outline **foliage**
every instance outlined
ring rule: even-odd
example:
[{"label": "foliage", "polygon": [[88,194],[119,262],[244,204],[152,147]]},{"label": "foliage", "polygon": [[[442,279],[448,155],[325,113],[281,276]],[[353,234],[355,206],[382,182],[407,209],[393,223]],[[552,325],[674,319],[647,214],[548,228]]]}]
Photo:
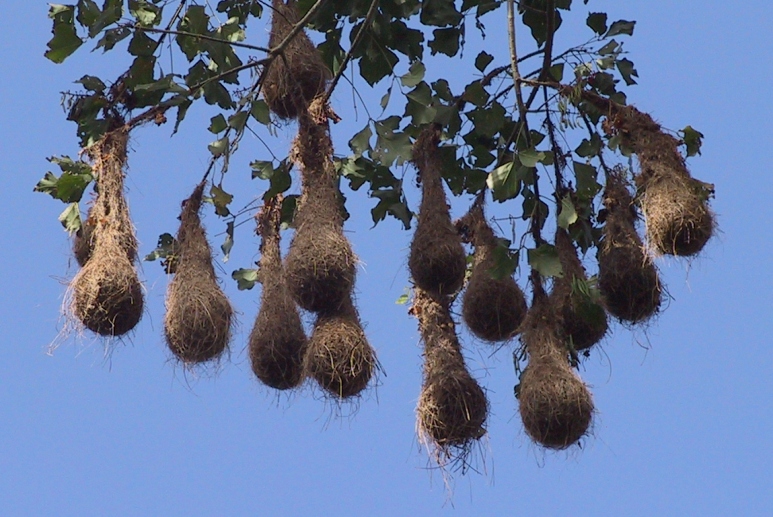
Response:
[{"label": "foliage", "polygon": [[[352,190],[365,190],[374,201],[371,215],[374,225],[392,216],[409,230],[414,214],[405,197],[402,166],[411,160],[412,142],[427,124],[438,124],[443,130],[443,177],[454,196],[471,196],[490,189],[494,201],[507,204],[527,226],[531,238],[506,244],[497,254],[497,275],[512,271],[521,255],[540,275],[555,276],[562,274],[554,247],[542,239],[542,229],[552,217],[569,232],[584,252],[597,245],[600,235],[597,218],[602,178],[616,160],[627,161],[631,153],[619,135],[605,130],[599,108],[586,100],[589,93],[625,106],[624,87],[635,85],[639,74],[624,48],[624,41],[635,34],[635,21],[611,19],[606,12],[587,12],[588,41],[566,49],[555,49],[554,38],[570,11],[586,9],[570,0],[465,0],[450,2],[443,0],[297,0],[304,28],[315,33],[320,53],[333,75],[328,97],[348,68],[362,79],[352,84],[382,93],[378,116],[365,107],[369,121],[348,140],[349,153],[335,157],[336,170]],[[73,5],[51,5],[52,33],[45,56],[60,64],[82,46],[127,58],[126,71],[113,80],[87,74],[76,81],[80,88],[63,94],[68,120],[74,121],[81,147],[87,147],[120,124],[133,129],[147,123],[164,124],[173,113],[172,133],[176,132],[194,102],[209,104],[213,112],[207,130],[213,134],[206,177],[217,167],[224,174],[246,131],[273,133],[276,124],[259,92],[266,67],[283,52],[281,47],[270,49],[248,42],[248,34],[261,34],[272,10],[258,0],[222,0],[218,2],[158,0],[79,0]],[[67,229],[75,232],[80,224],[79,200],[93,179],[87,164],[64,157],[50,159],[63,169],[60,178],[49,172],[34,188],[68,204],[62,219]],[[471,38],[485,39],[489,26],[505,17],[484,15],[507,10],[515,18],[510,35],[526,29],[534,41],[528,52],[480,52],[469,58],[463,52]],[[266,182],[265,200],[292,189],[291,163],[286,157],[256,156],[250,165],[252,177]],[[234,195],[229,192],[222,173],[211,187],[208,199],[226,224],[226,240],[221,247],[227,257],[234,243],[234,229],[250,210],[233,210]],[[687,156],[699,154],[703,135],[689,125],[678,133]],[[238,269],[233,275],[241,289],[251,287],[257,279],[254,269]],[[148,259],[168,259],[172,244],[165,236]],[[292,218],[295,196],[285,196],[282,213],[285,228]],[[446,73],[448,62],[467,70],[463,81]],[[171,52],[176,68],[166,61]]]}]

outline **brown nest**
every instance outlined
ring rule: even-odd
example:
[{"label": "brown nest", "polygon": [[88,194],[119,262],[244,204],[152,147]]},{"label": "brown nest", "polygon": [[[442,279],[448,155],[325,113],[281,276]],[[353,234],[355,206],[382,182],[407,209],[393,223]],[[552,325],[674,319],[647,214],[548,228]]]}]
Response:
[{"label": "brown nest", "polygon": [[339,193],[335,183],[336,173],[332,160],[332,146],[327,125],[316,123],[308,113],[304,113],[299,119],[299,132],[292,154],[301,171],[303,190],[295,220],[296,231],[285,261],[285,271],[288,287],[294,299],[302,308],[314,312],[336,313],[350,296],[355,280],[356,259],[349,241],[343,234],[343,218],[339,200]]},{"label": "brown nest", "polygon": [[559,227],[556,231],[555,244],[563,271],[563,276],[555,279],[550,295],[550,299],[559,318],[565,334],[570,341],[573,349],[579,351],[587,349],[599,342],[605,335],[608,329],[608,320],[604,308],[593,300],[589,293],[578,292],[577,287],[579,283],[587,285],[587,276],[584,268],[578,257],[577,252],[567,231]]},{"label": "brown nest", "polygon": [[[327,82],[330,78],[330,72],[323,62],[318,51],[304,31],[302,30],[285,46],[283,52],[276,56],[269,65],[262,86],[263,96],[271,111],[281,118],[287,119],[296,118],[300,112],[304,111],[313,99],[324,92]],[[281,0],[272,0],[273,8],[269,41],[269,48],[276,48],[288,36],[299,19],[296,0],[290,0],[286,3]]]},{"label": "brown nest", "polygon": [[527,312],[527,305],[523,292],[511,276],[496,278],[491,274],[496,265],[494,251],[498,245],[494,232],[485,219],[482,202],[476,201],[465,216],[458,220],[455,225],[458,231],[475,246],[475,251],[471,276],[462,299],[462,318],[472,333],[481,339],[492,342],[504,341],[515,336]]},{"label": "brown nest", "polygon": [[368,342],[363,330],[355,306],[348,297],[346,302],[340,308],[338,312],[331,314],[320,314],[315,323],[304,361],[304,371],[307,376],[314,379],[328,394],[337,399],[348,399],[361,393],[367,386],[378,367],[375,352]]},{"label": "brown nest", "polygon": [[469,452],[471,444],[486,434],[485,423],[488,413],[488,400],[483,390],[466,368],[460,345],[445,297],[440,298],[419,288],[414,289],[415,298],[412,312],[418,319],[420,332],[424,345],[424,366],[423,383],[417,409],[419,433],[434,445],[439,458],[447,458],[457,452],[463,457]]},{"label": "brown nest", "polygon": [[413,148],[413,161],[418,170],[418,176],[422,186],[422,198],[418,215],[417,225],[410,248],[409,259],[409,269],[415,285],[421,289],[437,295],[451,295],[460,289],[463,283],[466,269],[466,255],[459,236],[451,220],[441,176],[441,166],[438,150],[440,131],[437,127],[431,126],[422,131]]},{"label": "brown nest", "polygon": [[521,338],[529,357],[529,362],[521,377],[518,390],[519,410],[526,432],[534,441],[545,447],[553,449],[564,449],[574,444],[587,433],[592,419],[594,408],[591,394],[587,386],[570,367],[564,337],[561,331],[559,318],[541,288],[535,289],[535,298],[526,320]]},{"label": "brown nest", "polygon": [[621,320],[633,323],[638,323],[647,320],[657,312],[661,304],[662,290],[657,271],[649,256],[644,251],[642,242],[635,228],[636,213],[632,198],[622,173],[616,172],[608,175],[604,196],[604,203],[607,213],[602,239],[598,252],[599,275],[598,283],[607,311]]},{"label": "brown nest", "polygon": [[258,223],[258,232],[262,239],[259,276],[262,285],[261,304],[259,312],[249,338],[249,352],[252,369],[258,379],[270,387],[281,390],[293,388],[299,385],[303,379],[303,360],[307,345],[307,338],[303,329],[296,305],[289,292],[285,281],[280,252],[280,237],[279,233],[281,198],[273,198],[267,202],[257,217]]},{"label": "brown nest", "polygon": [[95,203],[90,211],[93,224],[89,239],[91,250],[84,266],[71,282],[72,301],[71,312],[88,329],[105,336],[120,336],[132,330],[140,320],[143,310],[143,291],[132,260],[136,257],[137,243],[124,195],[124,177],[123,168],[126,162],[128,133],[120,129],[108,133],[88,150],[93,162],[93,169],[99,189]]},{"label": "brown nest", "polygon": [[691,256],[699,253],[714,234],[716,226],[714,215],[708,204],[708,199],[713,192],[713,186],[692,178],[686,166],[684,158],[679,151],[680,140],[667,133],[648,115],[631,106],[622,106],[586,92],[587,99],[609,117],[606,126],[609,132],[619,134],[624,144],[636,153],[641,167],[641,172],[637,179],[639,194],[638,198],[645,218],[647,241],[657,252],[679,256]]},{"label": "brown nest", "polygon": [[[97,222],[93,217],[93,206],[88,211],[86,217],[78,231],[74,234],[72,249],[75,258],[80,267],[84,266],[91,256],[94,244],[94,228]],[[129,240],[126,244],[128,248],[127,251],[127,257],[132,264],[137,259],[137,244],[135,239],[133,243]],[[133,229],[129,228],[123,231],[133,232]]]},{"label": "brown nest", "polygon": [[219,286],[213,265],[212,253],[199,217],[199,213],[205,182],[201,182],[194,190],[190,197],[185,201],[180,218],[181,222],[177,235],[178,247],[174,277],[168,288],[164,326],[167,344],[175,356],[186,364],[197,364],[217,358],[227,349],[231,334],[233,310],[229,301]]}]

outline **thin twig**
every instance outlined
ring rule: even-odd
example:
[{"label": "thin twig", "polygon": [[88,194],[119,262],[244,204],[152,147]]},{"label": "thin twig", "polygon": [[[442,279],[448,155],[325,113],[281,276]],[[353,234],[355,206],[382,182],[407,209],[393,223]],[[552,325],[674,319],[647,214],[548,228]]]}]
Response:
[{"label": "thin twig", "polygon": [[353,53],[361,41],[366,30],[372,22],[375,16],[379,2],[379,0],[372,0],[363,23],[357,33],[344,59],[329,86],[323,98],[323,104],[327,104],[333,92],[353,55]]},{"label": "thin twig", "polygon": [[257,51],[270,52],[271,49],[244,43],[231,41],[207,35],[178,30],[162,29],[148,27],[144,27],[138,24],[124,24],[123,27],[130,27],[144,32],[159,33],[163,34],[164,36],[169,35],[183,36],[210,41],[226,44],[231,46],[245,48]]}]

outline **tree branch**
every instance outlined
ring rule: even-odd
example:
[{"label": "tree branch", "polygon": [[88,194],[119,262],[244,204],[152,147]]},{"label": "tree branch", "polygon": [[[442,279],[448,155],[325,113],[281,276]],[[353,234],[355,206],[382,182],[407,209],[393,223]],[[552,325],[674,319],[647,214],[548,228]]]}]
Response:
[{"label": "tree branch", "polygon": [[375,16],[379,2],[379,0],[372,0],[362,25],[358,31],[344,59],[329,86],[323,98],[323,104],[327,104],[336,86],[352,57],[354,51],[361,41],[364,35],[365,31],[372,22]]}]

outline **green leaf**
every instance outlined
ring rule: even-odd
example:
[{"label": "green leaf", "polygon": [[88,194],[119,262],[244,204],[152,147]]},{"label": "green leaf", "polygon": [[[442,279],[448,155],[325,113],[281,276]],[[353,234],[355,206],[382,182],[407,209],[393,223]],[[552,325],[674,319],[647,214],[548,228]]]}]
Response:
[{"label": "green leaf", "polygon": [[552,79],[560,83],[563,79],[564,71],[564,63],[559,63],[554,65],[549,68],[549,74]]},{"label": "green leaf", "polygon": [[481,51],[476,58],[475,62],[475,66],[479,71],[484,72],[487,66],[493,61],[494,57],[490,54],[485,51]]},{"label": "green leaf", "polygon": [[617,20],[612,24],[607,32],[604,37],[607,38],[621,34],[631,35],[632,37],[636,21]]},{"label": "green leaf", "polygon": [[144,261],[154,261],[161,258],[163,260],[172,258],[177,254],[178,244],[177,240],[169,233],[162,233],[159,237],[156,249],[144,257]]},{"label": "green leaf", "polygon": [[215,207],[216,214],[222,217],[228,216],[230,213],[228,206],[233,200],[233,195],[226,192],[220,187],[216,185],[212,185],[210,192],[211,200]]},{"label": "green leaf", "polygon": [[372,136],[372,131],[368,123],[362,130],[355,134],[349,142],[349,146],[357,158],[367,151],[371,149],[370,143],[370,139]]},{"label": "green leaf", "polygon": [[52,38],[47,44],[49,50],[45,52],[44,56],[55,63],[61,63],[69,56],[73,53],[83,44],[83,40],[77,36],[74,23],[74,18],[75,6],[71,5],[50,4],[49,17],[53,19]]},{"label": "green leaf", "polygon": [[544,159],[545,159],[545,153],[540,151],[539,152],[534,149],[526,149],[518,153],[518,158],[522,165],[526,167],[534,167]]},{"label": "green leaf", "polygon": [[57,199],[67,203],[76,203],[80,201],[85,190],[93,180],[93,176],[89,165],[83,162],[76,162],[66,156],[61,157],[51,157],[47,160],[58,165],[62,171],[62,175],[58,178],[52,172],[47,172],[34,188],[32,191],[46,193]]},{"label": "green leaf", "polygon": [[208,129],[211,133],[216,134],[226,129],[228,125],[225,118],[221,113],[216,116],[212,117],[210,121],[211,121],[210,125]]},{"label": "green leaf", "polygon": [[616,65],[623,79],[628,86],[638,83],[632,77],[638,77],[638,73],[634,67],[634,63],[627,59],[623,58],[616,61]]},{"label": "green leaf", "polygon": [[272,199],[276,194],[286,192],[292,186],[292,179],[289,173],[289,168],[286,160],[281,161],[275,168],[272,161],[267,161],[257,160],[250,163],[252,170],[252,178],[258,178],[270,181],[269,189],[263,195],[264,200]]},{"label": "green leaf", "polygon": [[102,38],[97,43],[95,50],[99,48],[103,48],[103,52],[111,51],[115,46],[115,45],[130,35],[133,32],[127,27],[120,27],[104,31]]},{"label": "green leaf", "polygon": [[587,26],[591,28],[596,34],[600,36],[604,34],[607,30],[607,13],[589,13],[586,22]]},{"label": "green leaf", "polygon": [[149,3],[145,0],[129,0],[129,12],[137,21],[140,26],[147,27],[152,27],[159,24],[161,20],[161,8],[158,7]]},{"label": "green leaf", "polygon": [[599,155],[603,146],[603,142],[598,134],[594,132],[592,135],[590,140],[586,139],[583,139],[579,146],[575,150],[576,154],[581,157],[591,157]]},{"label": "green leaf", "polygon": [[495,265],[489,270],[489,274],[495,279],[499,280],[504,278],[511,277],[514,273],[518,266],[519,258],[518,252],[510,249],[510,240],[498,238],[497,245],[493,250],[492,257]]},{"label": "green leaf", "polygon": [[192,104],[192,101],[187,99],[179,104],[177,112],[176,117],[175,125],[173,129],[173,135],[177,132],[181,123],[184,119],[186,115],[188,110]]},{"label": "green leaf", "polygon": [[473,104],[476,106],[481,107],[485,106],[490,96],[483,86],[480,80],[476,80],[467,85],[464,92],[463,97],[464,100]]},{"label": "green leaf", "polygon": [[407,288],[406,287],[406,292],[405,292],[399,296],[395,303],[399,305],[403,305],[407,304],[410,299],[410,295]]},{"label": "green leaf", "polygon": [[78,0],[77,9],[78,9],[77,20],[83,27],[89,28],[96,22],[101,12],[97,4],[92,0]]},{"label": "green leaf", "polygon": [[688,125],[680,131],[682,138],[687,150],[687,156],[689,157],[701,154],[702,139],[705,136],[700,132]]},{"label": "green leaf", "polygon": [[455,7],[454,3],[447,0],[424,0],[421,4],[420,20],[423,25],[440,26],[456,26],[462,21],[463,15]]},{"label": "green leaf", "polygon": [[230,256],[230,252],[233,246],[234,240],[234,221],[228,221],[226,229],[226,237],[221,247],[224,255],[223,258],[223,262],[227,262]]},{"label": "green leaf", "polygon": [[491,171],[486,180],[487,187],[492,190],[493,199],[500,202],[516,197],[520,191],[523,178],[524,168],[515,166],[513,162],[509,162]]},{"label": "green leaf", "polygon": [[243,130],[249,117],[249,113],[245,111],[239,111],[229,116],[228,121],[228,126],[234,129],[238,132]]},{"label": "green leaf", "polygon": [[78,231],[81,227],[81,220],[78,202],[73,202],[59,215],[58,219],[69,233],[72,234]]},{"label": "green leaf", "polygon": [[284,230],[288,228],[292,224],[296,210],[299,195],[288,195],[283,197],[280,215],[281,224],[280,228]]},{"label": "green leaf", "polygon": [[570,225],[577,221],[578,217],[574,204],[570,196],[567,195],[562,199],[560,212],[558,216],[558,226],[564,229],[568,229]]},{"label": "green leaf", "polygon": [[573,168],[576,180],[576,191],[579,198],[586,200],[592,200],[601,188],[601,186],[596,180],[598,172],[593,166],[579,162],[573,161]]},{"label": "green leaf", "polygon": [[391,97],[392,87],[390,86],[387,90],[387,91],[382,97],[380,101],[380,105],[382,109],[382,110],[386,110],[388,104]]},{"label": "green leaf", "polygon": [[255,120],[264,125],[270,125],[271,122],[270,113],[268,106],[264,100],[257,100],[252,102],[250,114],[255,118]]},{"label": "green leaf", "polygon": [[428,42],[428,45],[431,50],[432,55],[440,53],[444,54],[450,57],[454,57],[459,51],[461,45],[460,41],[462,37],[462,30],[455,28],[444,28],[433,30],[433,39]]},{"label": "green leaf", "polygon": [[438,111],[432,105],[432,93],[428,84],[422,81],[413,90],[406,94],[408,100],[406,107],[404,116],[412,116],[411,123],[416,126],[420,126],[433,121]]},{"label": "green leaf", "polygon": [[527,250],[527,256],[529,265],[539,273],[546,277],[563,277],[563,271],[556,248],[552,245],[543,243],[538,248]]},{"label": "green leaf", "polygon": [[421,83],[424,77],[426,70],[424,64],[420,61],[415,61],[409,68],[409,72],[400,77],[401,82],[403,86],[412,88],[416,86]]},{"label": "green leaf", "polygon": [[208,148],[214,157],[218,157],[224,154],[228,147],[229,143],[229,138],[226,136],[214,141],[208,145]]},{"label": "green leaf", "polygon": [[90,25],[89,32],[89,37],[93,38],[108,26],[119,21],[123,13],[123,0],[105,0],[102,11],[96,21]]},{"label": "green leaf", "polygon": [[474,123],[474,127],[473,131],[478,135],[485,137],[492,137],[498,133],[505,124],[506,111],[502,105],[497,102],[493,102],[488,108],[478,108],[467,113],[466,116]]},{"label": "green leaf", "polygon": [[131,55],[139,57],[148,57],[152,56],[157,46],[157,42],[151,38],[143,31],[136,31],[129,44],[128,51]]},{"label": "green leaf", "polygon": [[232,272],[232,277],[237,283],[237,288],[240,290],[247,290],[252,289],[258,280],[258,269],[251,269],[241,268]]}]

